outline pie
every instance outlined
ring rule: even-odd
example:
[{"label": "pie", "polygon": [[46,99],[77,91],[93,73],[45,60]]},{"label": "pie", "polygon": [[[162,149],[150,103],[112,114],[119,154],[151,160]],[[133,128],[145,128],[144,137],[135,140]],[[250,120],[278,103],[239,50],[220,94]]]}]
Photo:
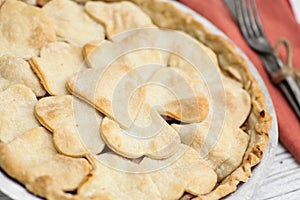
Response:
[{"label": "pie", "polygon": [[175,7],[172,3],[159,0],[99,1],[73,0],[1,0],[0,8],[0,167],[10,177],[20,183],[33,195],[52,200],[127,199],[156,199],[160,200],[181,199],[215,200],[224,198],[237,190],[239,184],[247,181],[251,176],[251,169],[260,162],[269,139],[269,131],[272,119],[266,107],[265,98],[242,56],[238,54],[231,43],[221,36],[214,34],[192,16]]}]

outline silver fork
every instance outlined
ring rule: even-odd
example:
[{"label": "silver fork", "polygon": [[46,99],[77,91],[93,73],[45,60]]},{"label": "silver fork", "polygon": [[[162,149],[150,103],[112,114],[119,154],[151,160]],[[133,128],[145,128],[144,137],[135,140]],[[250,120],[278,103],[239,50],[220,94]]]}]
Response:
[{"label": "silver fork", "polygon": [[272,54],[273,53],[273,49],[270,44],[268,40],[266,38],[264,31],[262,30],[262,26],[257,11],[256,5],[254,0],[250,0],[242,1],[238,0],[236,1],[235,1],[237,17],[238,22],[241,28],[242,33],[247,41],[248,44],[255,50],[261,53],[268,53]]},{"label": "silver fork", "polygon": [[[224,0],[227,6],[238,23],[241,31],[246,41],[251,48],[257,52],[263,62],[266,69],[271,78],[278,70],[284,66],[282,62],[279,57],[275,54],[274,50],[270,44],[263,30],[259,16],[257,10],[255,0]],[[277,85],[286,97],[299,119],[300,119],[300,89],[295,80],[290,75],[286,79],[279,83]]]}]

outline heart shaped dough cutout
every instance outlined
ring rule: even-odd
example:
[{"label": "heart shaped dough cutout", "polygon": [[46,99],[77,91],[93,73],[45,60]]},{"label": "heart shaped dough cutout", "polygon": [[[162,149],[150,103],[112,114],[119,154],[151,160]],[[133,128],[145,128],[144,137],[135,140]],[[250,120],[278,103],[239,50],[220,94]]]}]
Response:
[{"label": "heart shaped dough cutout", "polygon": [[0,94],[0,141],[4,143],[8,143],[19,136],[33,128],[40,126],[40,125],[34,116],[34,108],[37,102],[36,96],[31,89],[23,85],[12,85],[2,92]]},{"label": "heart shaped dough cutout", "polygon": [[44,127],[37,127],[23,134],[8,144],[0,143],[0,165],[9,175],[25,185],[27,189],[37,195],[51,199],[56,195],[61,194],[65,194],[64,192],[76,190],[91,170],[91,167],[87,160],[80,158],[70,158],[57,153],[52,141],[52,136]]},{"label": "heart shaped dough cutout", "polygon": [[35,110],[35,114],[38,120],[49,130],[54,133],[53,140],[58,151],[65,155],[77,157],[83,156],[89,152],[93,154],[97,154],[101,152],[105,145],[102,140],[100,134],[100,126],[103,116],[92,108],[93,107],[70,95],[65,95],[63,96],[47,97],[40,100],[37,104]]}]

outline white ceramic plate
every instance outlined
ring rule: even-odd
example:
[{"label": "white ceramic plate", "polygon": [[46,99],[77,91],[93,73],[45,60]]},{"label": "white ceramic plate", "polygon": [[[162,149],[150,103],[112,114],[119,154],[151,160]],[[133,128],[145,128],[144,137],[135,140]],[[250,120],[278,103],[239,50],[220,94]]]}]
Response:
[{"label": "white ceramic plate", "polygon": [[[276,147],[278,142],[278,131],[276,115],[272,101],[265,85],[261,77],[258,72],[254,66],[243,52],[237,47],[233,44],[240,55],[242,55],[248,64],[250,70],[258,82],[262,91],[265,96],[268,110],[269,110],[272,117],[272,125],[270,131],[270,140],[264,153],[264,156],[260,164],[257,165],[253,170],[253,174],[249,181],[243,184],[240,184],[238,190],[231,195],[225,198],[228,200],[250,200],[251,198],[266,176],[267,174],[267,170],[271,164],[273,160],[275,152]],[[17,200],[41,200],[37,197],[28,192],[25,188],[14,181],[1,171],[0,172],[0,200],[9,200],[10,198]],[[230,41],[227,36],[210,22],[206,19],[200,15],[189,8],[175,1],[164,0],[172,3],[183,11],[192,15],[214,33],[222,36],[226,38]],[[2,194],[1,195],[1,191],[5,194],[10,197],[9,198]]]}]

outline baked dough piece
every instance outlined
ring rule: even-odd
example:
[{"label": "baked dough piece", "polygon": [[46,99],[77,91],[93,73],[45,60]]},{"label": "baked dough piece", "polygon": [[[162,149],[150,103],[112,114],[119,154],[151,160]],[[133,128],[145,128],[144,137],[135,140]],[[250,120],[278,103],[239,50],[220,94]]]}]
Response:
[{"label": "baked dough piece", "polygon": [[[95,49],[92,53],[88,53],[86,58],[87,64],[93,69],[84,70],[70,78],[67,82],[67,87],[71,93],[93,105],[102,113],[118,122],[123,128],[129,128],[135,118],[142,103],[145,97],[145,90],[139,87],[151,76],[153,70],[151,64],[160,64],[164,62],[159,51],[151,50],[128,52],[129,54],[124,55],[119,51],[125,46],[132,35],[129,33],[128,37],[118,38],[122,41],[114,41],[110,42],[106,41],[101,42],[98,48]],[[146,68],[138,68],[142,64],[146,65]],[[156,70],[156,65],[153,66]],[[118,56],[121,56],[118,60]]]},{"label": "baked dough piece", "polygon": [[81,50],[81,48],[62,42],[56,42],[54,43],[50,43],[44,46],[41,51],[40,57],[34,57],[30,59],[30,63],[33,69],[40,79],[43,85],[50,95],[63,95],[68,94],[68,92],[65,85],[68,78],[72,76],[73,74],[78,72],[85,67]]},{"label": "baked dough piece", "polygon": [[128,30],[145,27],[153,27],[151,19],[138,7],[132,3],[126,1],[113,3],[95,2],[90,1],[85,4],[85,10],[95,19],[101,23],[105,26],[106,32],[107,37],[111,39],[114,36]]},{"label": "baked dough piece", "polygon": [[36,97],[32,90],[27,87],[23,85],[13,85],[8,88],[2,92],[0,94],[0,141],[4,143],[8,143],[20,135],[39,125],[38,121],[34,118],[34,107],[37,101]]},{"label": "baked dough piece", "polygon": [[[79,199],[83,198],[94,199],[120,200],[127,199],[150,200],[158,200],[162,198],[156,186],[153,182],[148,174],[137,174],[121,171],[110,167],[97,161],[94,161],[95,169],[89,177],[89,179],[80,187],[78,191]],[[116,155],[107,155],[103,154],[99,156],[107,156],[113,158],[106,158],[106,162],[107,160],[109,163],[109,159],[117,160],[122,159]],[[125,160],[126,164],[129,163]],[[134,165],[134,163],[131,164]]]},{"label": "baked dough piece", "polygon": [[47,93],[46,92],[40,83],[39,80],[33,72],[29,65],[24,59],[8,55],[3,55],[5,56],[0,57],[0,77],[6,79],[9,83],[9,85],[16,84],[23,84],[32,89],[36,96],[40,97],[45,95]]},{"label": "baked dough piece", "polygon": [[104,39],[104,30],[103,26],[99,24],[89,17],[87,13],[85,12],[83,7],[75,2],[70,0],[52,0],[45,5],[42,9],[49,17],[53,23],[56,31],[56,35],[63,40],[78,46],[82,46],[89,42],[96,40],[100,41]]},{"label": "baked dough piece", "polygon": [[123,127],[128,127],[131,125],[137,114],[145,96],[145,90],[139,87],[143,82],[142,77],[135,71],[131,71],[131,68],[125,65],[111,65],[111,66],[104,68],[87,69],[72,77],[67,82],[67,87],[71,93],[80,98],[95,106],[95,108],[107,116],[115,120]]},{"label": "baked dough piece", "polygon": [[[236,127],[240,127],[246,120],[251,110],[251,101],[249,93],[245,90],[241,84],[233,79],[230,78],[223,75],[219,68],[218,70],[223,84],[224,89],[225,101],[225,108],[213,108],[216,110],[224,110],[225,114],[226,115],[224,119],[231,125]],[[201,91],[209,100],[211,103],[211,98],[209,89],[206,84],[204,79],[194,66],[187,61],[178,56],[171,54],[169,58],[168,65],[175,70],[180,74],[186,79],[191,82],[191,87],[196,91]],[[209,114],[212,115],[212,113]]]},{"label": "baked dough piece", "polygon": [[[239,83],[232,79],[226,77],[222,75],[221,77],[222,79],[223,89],[219,92],[224,94],[225,99],[224,100],[224,106],[213,104],[209,114],[210,118],[214,117],[219,117],[223,116],[225,122],[235,127],[241,127],[248,118],[251,111],[252,104],[251,102],[251,98],[249,94]],[[192,83],[192,87],[203,92],[208,98],[211,103],[212,96],[209,95],[209,91],[204,82],[198,81]],[[224,113],[226,116],[220,114],[220,113]]]},{"label": "baked dough piece", "polygon": [[103,116],[99,113],[95,111],[92,107],[78,99],[69,95],[65,95],[63,96],[47,97],[40,100],[35,107],[35,114],[38,120],[49,130],[54,134],[53,138],[55,146],[59,152],[65,155],[78,157],[83,156],[88,153],[97,154],[103,150],[104,144],[100,135],[100,126]]},{"label": "baked dough piece", "polygon": [[209,105],[210,107],[207,97],[203,94],[201,90],[195,91],[190,81],[183,76],[182,72],[170,67],[168,68],[162,68],[156,71],[151,77],[149,81],[145,87],[147,94],[145,102],[150,104],[152,107],[159,106],[158,111],[161,114],[166,115],[184,123],[191,123],[200,122],[204,120],[207,116],[210,110]]},{"label": "baked dough piece", "polygon": [[215,186],[217,182],[217,176],[215,172],[208,166],[206,162],[200,159],[198,152],[192,148],[185,145],[181,145],[180,150],[176,154],[169,158],[164,160],[155,160],[148,158],[144,158],[140,165],[142,168],[145,167],[149,169],[152,165],[156,169],[149,173],[153,181],[156,185],[161,193],[162,199],[166,200],[173,199],[178,199],[186,192],[196,195],[205,194],[211,191]]},{"label": "baked dough piece", "polygon": [[64,191],[75,191],[83,181],[90,171],[91,167],[85,159],[77,159],[71,158],[58,154],[52,142],[52,136],[47,130],[41,127],[37,127],[25,133],[8,144],[0,143],[0,165],[9,175],[25,185],[27,189],[37,195],[51,199],[51,197]]},{"label": "baked dough piece", "polygon": [[223,77],[223,82],[226,98],[226,115],[225,120],[230,124],[235,127],[239,127],[242,126],[247,119],[250,113],[251,109],[251,98],[249,94],[246,90],[242,88],[242,86],[232,79]]},{"label": "baked dough piece", "polygon": [[176,131],[167,124],[158,114],[159,113],[154,112],[151,117],[152,121],[151,128],[140,127],[142,129],[138,131],[129,129],[136,129],[136,127],[123,130],[118,124],[118,123],[105,117],[101,125],[102,135],[104,140],[109,147],[115,152],[125,157],[130,158],[138,158],[144,156],[144,155],[155,159],[160,159],[169,157],[177,151],[180,143],[180,138]]},{"label": "baked dough piece", "polygon": [[0,56],[7,54],[11,54],[19,57],[27,59],[33,56],[37,56],[39,53],[39,51],[46,43],[55,41],[56,39],[54,28],[48,17],[40,8],[29,5],[20,1],[14,0],[7,0],[2,6],[0,10],[0,45],[1,47],[0,52]]},{"label": "baked dough piece", "polygon": [[245,153],[249,143],[249,136],[245,132],[238,128],[231,125],[225,123],[223,127],[219,127],[216,123],[208,123],[206,120],[205,122],[196,124],[183,125],[179,125],[173,124],[172,127],[179,133],[182,138],[182,141],[185,142],[197,151],[201,157],[207,161],[210,167],[215,170],[218,175],[218,181],[222,180],[236,169],[242,162]]}]

